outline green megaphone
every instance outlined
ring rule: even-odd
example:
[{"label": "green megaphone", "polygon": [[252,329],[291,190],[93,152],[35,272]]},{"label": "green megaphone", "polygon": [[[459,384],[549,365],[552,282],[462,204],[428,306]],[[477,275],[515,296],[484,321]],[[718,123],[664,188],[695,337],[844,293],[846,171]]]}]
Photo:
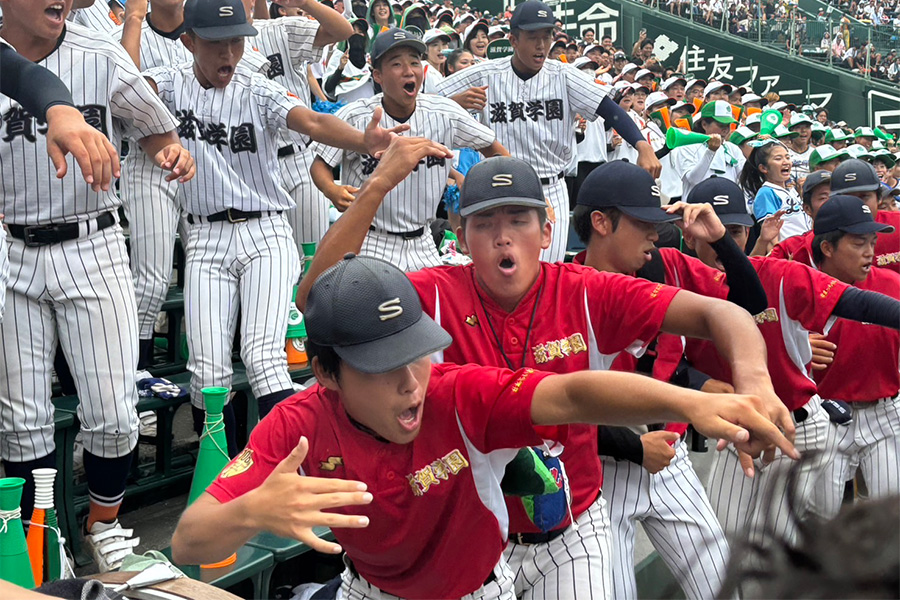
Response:
[{"label": "green megaphone", "polygon": [[893,141],[893,136],[892,136],[878,127],[875,127],[873,131],[876,137],[884,141]]},{"label": "green megaphone", "polygon": [[704,143],[710,139],[709,135],[689,131],[673,127],[666,131],[666,146],[670,149],[674,149],[678,147],[695,144]]},{"label": "green megaphone", "polygon": [[210,387],[201,389],[204,401],[206,416],[194,473],[189,494],[188,505],[195,501],[217,477],[222,470],[227,466],[230,460],[227,450],[223,411],[229,391],[226,387]]},{"label": "green megaphone", "polygon": [[760,130],[758,134],[772,136],[776,127],[782,123],[783,119],[781,112],[773,109],[769,109],[762,113],[760,120]]}]

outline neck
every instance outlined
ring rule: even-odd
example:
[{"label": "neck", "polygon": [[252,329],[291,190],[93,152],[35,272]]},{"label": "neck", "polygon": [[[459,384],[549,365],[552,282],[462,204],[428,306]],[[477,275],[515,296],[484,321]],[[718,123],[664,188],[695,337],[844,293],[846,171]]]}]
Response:
[{"label": "neck", "polygon": [[836,279],[848,285],[854,285],[859,282],[848,276],[837,269],[831,263],[829,259],[825,258],[818,266],[819,270],[827,275]]},{"label": "neck", "polygon": [[540,272],[535,277],[528,285],[522,293],[507,295],[499,294],[487,287],[476,271],[475,276],[478,285],[482,292],[501,308],[505,312],[510,313],[515,310],[518,305],[531,289],[534,285]]},{"label": "neck", "polygon": [[24,32],[24,27],[6,15],[4,18],[2,28],[0,28],[0,36],[16,49],[16,51],[24,57],[33,62],[41,60],[53,52],[59,40],[58,38],[48,39],[31,36]]},{"label": "neck", "polygon": [[412,115],[416,108],[416,102],[414,97],[410,103],[399,102],[394,99],[387,96],[383,96],[382,101],[384,111],[390,116],[396,119],[406,119]]},{"label": "neck", "polygon": [[152,12],[147,14],[146,19],[157,29],[164,32],[172,32],[179,28],[183,23],[183,5],[179,3],[178,4],[169,6],[154,6]]},{"label": "neck", "polygon": [[809,143],[798,139],[794,139],[791,143],[793,149],[797,152],[804,152],[808,149]]},{"label": "neck", "polygon": [[529,77],[536,75],[540,71],[532,71],[527,68],[519,59],[517,55],[513,53],[511,64],[514,69],[520,76]]},{"label": "neck", "polygon": [[621,273],[609,260],[608,255],[602,247],[602,241],[594,239],[587,246],[584,265],[595,269],[602,272]]},{"label": "neck", "polygon": [[198,68],[196,61],[193,66],[193,70],[194,74],[197,79],[198,83],[205,89],[211,89],[212,85],[205,77]]}]

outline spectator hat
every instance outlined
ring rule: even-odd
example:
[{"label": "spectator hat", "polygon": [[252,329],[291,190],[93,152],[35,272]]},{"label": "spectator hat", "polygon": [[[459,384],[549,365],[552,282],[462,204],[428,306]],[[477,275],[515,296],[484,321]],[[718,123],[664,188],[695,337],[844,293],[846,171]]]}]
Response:
[{"label": "spectator hat", "polygon": [[648,95],[645,103],[646,109],[651,109],[657,105],[662,105],[673,106],[677,101],[673,98],[668,97],[664,92],[655,92]]},{"label": "spectator hat", "polygon": [[723,90],[730,95],[733,91],[733,87],[726,83],[719,81],[712,81],[705,86],[703,94],[704,98],[715,92]]},{"label": "spectator hat", "polygon": [[711,118],[722,124],[731,124],[736,123],[731,106],[727,101],[721,100],[717,100],[712,102],[708,102],[701,107],[700,118]]},{"label": "spectator hat", "polygon": [[672,76],[667,79],[661,84],[660,88],[662,91],[666,91],[672,86],[678,83],[686,87],[687,81],[685,78],[677,76]]},{"label": "spectator hat", "polygon": [[738,146],[745,142],[756,138],[759,134],[748,127],[744,126],[738,128],[729,136],[728,141]]},{"label": "spectator hat", "polygon": [[792,129],[796,126],[805,124],[811,127],[813,122],[813,120],[807,115],[801,112],[792,113],[790,121],[789,128]]},{"label": "spectator hat", "polygon": [[846,150],[837,150],[829,144],[822,144],[814,149],[810,155],[809,162],[809,167],[813,169],[821,163],[830,161],[836,159],[842,159],[848,157]]},{"label": "spectator hat", "polygon": [[764,107],[768,104],[768,100],[752,92],[748,92],[742,96],[741,101],[742,104],[745,105],[749,103],[759,103],[760,107]]}]

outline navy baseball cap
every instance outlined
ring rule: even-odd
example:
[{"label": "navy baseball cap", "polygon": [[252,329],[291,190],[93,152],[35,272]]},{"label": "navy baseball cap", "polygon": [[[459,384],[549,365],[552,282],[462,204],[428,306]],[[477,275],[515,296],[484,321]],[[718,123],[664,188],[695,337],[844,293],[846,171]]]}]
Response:
[{"label": "navy baseball cap", "polygon": [[603,164],[596,168],[585,178],[578,195],[577,204],[600,210],[607,208],[616,208],[626,215],[643,222],[658,223],[677,221],[681,216],[675,214],[670,214],[661,208],[661,199],[659,186],[648,172],[638,166],[623,160],[617,160]]},{"label": "navy baseball cap", "polygon": [[880,232],[890,233],[894,231],[894,227],[876,222],[869,207],[856,197],[847,195],[834,195],[822,205],[817,214],[814,224],[814,234],[818,235],[836,231],[861,235]]},{"label": "navy baseball cap", "polygon": [[184,7],[184,31],[191,31],[203,40],[215,41],[239,37],[256,36],[258,32],[248,21],[243,2],[239,0],[187,0]]},{"label": "navy baseball cap", "polygon": [[881,183],[872,165],[865,161],[856,158],[843,161],[832,173],[832,194],[845,194],[853,192],[879,191]]},{"label": "navy baseball cap", "polygon": [[384,373],[395,370],[449,346],[452,342],[452,337],[422,310],[420,299],[412,284],[404,273],[386,261],[369,257],[359,257],[349,252],[343,260],[320,275],[312,286],[308,297],[305,316],[308,339],[316,345],[333,348],[340,358],[358,371],[371,374]]},{"label": "navy baseball cap", "polygon": [[831,184],[832,179],[832,175],[829,171],[820,170],[809,174],[803,183],[802,194],[803,203],[810,203],[812,192],[817,186],[825,184]]},{"label": "navy baseball cap", "polygon": [[537,0],[526,0],[515,8],[510,20],[510,28],[514,30],[517,29],[528,31],[553,28],[556,20],[553,10],[550,6]]},{"label": "navy baseball cap", "polygon": [[377,35],[372,45],[370,54],[373,63],[382,58],[385,53],[394,48],[402,46],[408,46],[413,48],[423,55],[427,53],[427,48],[423,41],[413,33],[406,30],[395,28],[391,28]]},{"label": "navy baseball cap", "polygon": [[708,203],[712,205],[716,214],[724,225],[739,225],[749,227],[754,226],[754,220],[748,212],[742,189],[732,181],[721,177],[712,177],[705,180],[693,188],[685,201],[692,204]]},{"label": "navy baseball cap", "polygon": [[497,156],[480,161],[470,169],[465,178],[460,193],[460,216],[467,217],[485,210],[499,206],[512,205],[540,208],[546,208],[547,204],[540,179],[532,166],[525,161],[512,157]]}]

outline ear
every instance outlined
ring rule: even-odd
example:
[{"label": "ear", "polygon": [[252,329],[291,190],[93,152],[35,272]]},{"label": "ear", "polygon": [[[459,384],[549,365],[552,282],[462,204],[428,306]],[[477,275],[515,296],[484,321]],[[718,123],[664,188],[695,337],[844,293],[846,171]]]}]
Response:
[{"label": "ear", "polygon": [[552,229],[553,225],[547,220],[544,224],[542,228],[542,237],[541,248],[545,250],[549,248],[551,244],[552,240]]},{"label": "ear", "polygon": [[180,37],[181,42],[190,53],[194,54],[194,41],[188,33],[183,33]]},{"label": "ear", "polygon": [[769,170],[767,165],[765,164],[759,164],[757,168],[762,175],[767,175],[768,171]]},{"label": "ear", "polygon": [[594,232],[602,237],[604,237],[613,233],[612,223],[605,214],[599,211],[593,211],[590,216],[592,228]]},{"label": "ear", "polygon": [[313,358],[311,365],[313,373],[320,385],[331,391],[340,392],[340,385],[333,375],[324,371],[317,356]]},{"label": "ear", "polygon": [[822,241],[820,245],[821,252],[824,257],[830,259],[834,257],[835,251],[835,246],[830,242],[826,241]]},{"label": "ear", "polygon": [[373,69],[372,72],[372,77],[375,82],[380,86],[382,85],[383,81],[382,74],[380,70],[381,69]]},{"label": "ear", "polygon": [[456,227],[456,235],[459,242],[459,248],[464,254],[468,255],[470,254],[467,243],[465,235],[465,228],[461,225]]},{"label": "ear", "polygon": [[811,205],[809,204],[803,203],[802,208],[804,213],[811,218],[812,218],[812,212]]}]

